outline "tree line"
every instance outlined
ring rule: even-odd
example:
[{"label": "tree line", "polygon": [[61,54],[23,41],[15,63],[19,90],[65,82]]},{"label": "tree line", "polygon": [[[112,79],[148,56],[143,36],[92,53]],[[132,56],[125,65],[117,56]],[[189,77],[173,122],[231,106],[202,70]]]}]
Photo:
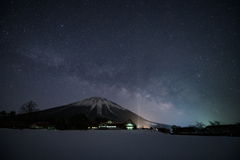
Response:
[{"label": "tree line", "polygon": [[[194,125],[189,125],[189,127],[196,128],[200,129],[200,130],[205,128],[207,125],[201,122],[196,122],[196,124]],[[213,120],[215,121],[207,121],[209,122],[209,126],[214,126],[225,125],[225,123],[221,121]],[[183,128],[181,126],[173,125],[171,127],[172,129],[177,128]],[[234,123],[236,124],[240,124],[240,120],[239,122]]]},{"label": "tree line", "polygon": [[[37,108],[37,104],[35,102],[31,101],[30,101],[26,103],[25,103],[21,106],[19,110],[19,114],[27,114],[38,111],[40,110]],[[7,112],[3,110],[3,111],[0,112],[0,117],[11,116],[15,116],[16,114],[16,112],[14,111],[10,111],[8,114]]]},{"label": "tree line", "polygon": [[236,136],[240,136],[240,121],[235,123],[236,124],[229,124],[227,125],[220,121],[219,121],[213,120],[215,121],[209,121],[209,125],[208,126],[205,124],[201,122],[196,122],[196,124],[195,125],[191,125],[188,127],[183,127],[174,125],[172,126],[171,127],[173,134],[183,134],[200,135],[223,135]]}]

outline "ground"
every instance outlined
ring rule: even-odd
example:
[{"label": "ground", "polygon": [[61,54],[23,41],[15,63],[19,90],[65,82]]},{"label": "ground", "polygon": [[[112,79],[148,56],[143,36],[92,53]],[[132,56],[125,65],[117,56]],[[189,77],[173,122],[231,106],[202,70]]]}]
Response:
[{"label": "ground", "polygon": [[138,159],[136,160],[156,159],[173,160],[171,159],[198,160],[225,160],[227,159],[236,160],[240,159],[239,149],[240,141],[240,137],[219,137],[197,136],[185,136],[164,134],[156,131],[144,130],[114,130],[105,131],[107,130],[75,131],[58,131],[36,130],[22,130],[1,129],[0,132],[1,143],[0,148],[1,154],[1,160],[14,160],[18,159],[31,160],[46,160],[50,159],[63,160],[69,159],[74,160],[74,159],[107,160],[116,160],[121,159],[128,160]]}]

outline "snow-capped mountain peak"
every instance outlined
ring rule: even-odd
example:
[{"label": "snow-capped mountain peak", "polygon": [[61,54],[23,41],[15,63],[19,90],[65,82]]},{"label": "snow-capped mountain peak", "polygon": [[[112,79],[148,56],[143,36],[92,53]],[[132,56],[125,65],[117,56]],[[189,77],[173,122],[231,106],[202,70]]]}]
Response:
[{"label": "snow-capped mountain peak", "polygon": [[104,98],[98,97],[90,97],[92,98],[84,99],[86,100],[76,102],[71,104],[71,105],[76,106],[84,106],[88,107],[90,106],[91,108],[87,114],[89,115],[95,108],[97,110],[97,114],[101,116],[102,116],[103,109],[105,109],[106,111],[106,109],[110,112],[115,115],[113,110],[114,108],[123,110],[127,110],[126,109],[120,106],[115,103],[108,100]]}]

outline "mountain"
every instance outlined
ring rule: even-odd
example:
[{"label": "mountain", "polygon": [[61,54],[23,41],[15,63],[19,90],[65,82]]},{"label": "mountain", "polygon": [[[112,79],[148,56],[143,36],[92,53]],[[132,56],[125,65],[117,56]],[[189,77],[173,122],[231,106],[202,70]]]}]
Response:
[{"label": "mountain", "polygon": [[34,117],[38,119],[42,119],[57,118],[62,118],[60,117],[69,118],[75,114],[85,114],[88,118],[88,119],[93,121],[98,117],[106,118],[115,121],[126,121],[130,118],[134,123],[140,127],[144,126],[145,127],[160,127],[169,128],[170,126],[171,125],[160,124],[162,123],[157,123],[149,121],[134,113],[129,110],[124,108],[117,104],[104,98],[97,97],[93,97],[84,100],[75,102],[67,105],[62,106],[44,110],[40,111],[34,113]]}]

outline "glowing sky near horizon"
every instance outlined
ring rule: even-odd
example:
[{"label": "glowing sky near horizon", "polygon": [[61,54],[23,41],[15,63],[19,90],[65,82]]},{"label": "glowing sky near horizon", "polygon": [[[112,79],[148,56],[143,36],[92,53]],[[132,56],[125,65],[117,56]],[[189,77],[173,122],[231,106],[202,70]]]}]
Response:
[{"label": "glowing sky near horizon", "polygon": [[149,120],[162,123],[186,126],[200,121],[207,124],[209,120],[218,120],[228,124],[240,121],[240,43],[240,30],[239,11],[240,3],[236,1],[209,1],[137,0],[130,1],[126,0],[117,0],[45,1],[26,0],[10,1],[5,0],[1,2],[0,37],[0,99],[1,103],[0,109],[8,112],[12,110],[18,111],[21,105],[31,100],[37,103],[40,110],[63,105],[91,97],[103,97],[116,103],[140,115]]}]

